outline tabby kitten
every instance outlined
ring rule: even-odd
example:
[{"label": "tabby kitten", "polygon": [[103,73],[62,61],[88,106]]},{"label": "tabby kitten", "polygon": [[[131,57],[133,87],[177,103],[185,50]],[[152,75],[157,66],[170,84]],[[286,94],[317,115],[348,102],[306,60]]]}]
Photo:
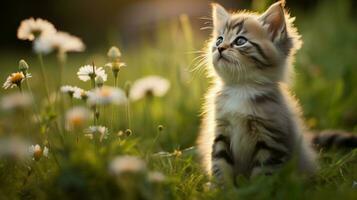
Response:
[{"label": "tabby kitten", "polygon": [[302,123],[300,108],[294,97],[290,94],[288,84],[292,70],[291,64],[295,53],[300,47],[300,36],[293,24],[293,20],[285,10],[283,2],[276,2],[262,15],[246,12],[229,13],[221,6],[213,3],[213,35],[208,54],[212,67],[210,74],[214,81],[214,85],[207,94],[204,110],[204,117],[198,143],[203,160],[208,173],[214,175],[219,182],[234,182],[236,175],[251,177],[260,174],[271,174],[288,161],[296,157],[299,170],[312,174],[316,169],[314,152],[303,137],[304,127]]}]

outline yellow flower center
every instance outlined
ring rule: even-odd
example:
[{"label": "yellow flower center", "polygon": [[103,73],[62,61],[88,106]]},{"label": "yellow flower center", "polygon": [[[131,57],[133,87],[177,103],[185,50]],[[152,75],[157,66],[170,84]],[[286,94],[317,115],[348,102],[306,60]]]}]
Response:
[{"label": "yellow flower center", "polygon": [[108,89],[104,88],[102,88],[100,92],[100,95],[103,97],[109,97],[111,93],[112,92]]},{"label": "yellow flower center", "polygon": [[25,78],[22,72],[15,72],[17,73],[12,73],[11,76],[11,82],[14,83],[18,83],[20,82]]},{"label": "yellow flower center", "polygon": [[81,127],[83,123],[83,118],[79,116],[75,116],[71,118],[71,123],[73,127]]},{"label": "yellow flower center", "polygon": [[41,157],[43,153],[42,149],[40,147],[38,150],[37,148],[34,152],[33,156],[36,161],[38,161]]},{"label": "yellow flower center", "polygon": [[182,155],[182,152],[179,150],[174,150],[173,155],[178,157]]}]

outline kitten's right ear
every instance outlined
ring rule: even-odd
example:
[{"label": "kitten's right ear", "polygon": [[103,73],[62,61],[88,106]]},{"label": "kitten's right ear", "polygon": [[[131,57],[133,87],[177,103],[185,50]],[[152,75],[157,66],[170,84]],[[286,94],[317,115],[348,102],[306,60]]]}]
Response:
[{"label": "kitten's right ear", "polygon": [[213,25],[214,31],[220,30],[225,25],[228,20],[230,15],[226,10],[225,8],[220,5],[216,3],[212,3],[212,15]]}]

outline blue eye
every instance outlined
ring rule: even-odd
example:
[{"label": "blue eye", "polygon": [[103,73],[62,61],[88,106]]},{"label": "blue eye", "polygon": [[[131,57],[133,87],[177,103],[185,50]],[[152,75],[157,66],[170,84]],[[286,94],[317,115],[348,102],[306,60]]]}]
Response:
[{"label": "blue eye", "polygon": [[235,45],[240,46],[244,44],[248,41],[245,37],[241,36],[240,36],[236,38],[234,42]]},{"label": "blue eye", "polygon": [[219,37],[218,37],[216,42],[216,46],[219,46],[223,41],[223,37],[221,36]]}]

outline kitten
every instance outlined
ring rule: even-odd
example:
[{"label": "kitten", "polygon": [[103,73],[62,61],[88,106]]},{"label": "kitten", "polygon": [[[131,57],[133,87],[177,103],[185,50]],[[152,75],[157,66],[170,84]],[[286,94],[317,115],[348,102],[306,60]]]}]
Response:
[{"label": "kitten", "polygon": [[246,12],[229,13],[221,6],[213,3],[213,36],[209,46],[208,58],[213,67],[210,70],[210,75],[214,81],[214,85],[207,94],[201,130],[198,140],[199,151],[202,156],[204,165],[209,175],[213,175],[221,183],[235,183],[235,176],[240,175],[248,177],[253,177],[260,174],[268,175],[279,169],[285,163],[295,157],[298,170],[307,174],[313,174],[317,168],[315,161],[315,153],[311,146],[320,147],[327,149],[332,147],[343,148],[357,148],[357,136],[339,131],[325,131],[310,138],[312,143],[306,141],[304,133],[306,131],[301,116],[300,106],[289,90],[289,83],[292,73],[292,63],[294,55],[301,45],[300,36],[293,24],[294,18],[291,18],[284,8],[284,1],[280,1],[270,6],[262,15]]},{"label": "kitten", "polygon": [[251,177],[261,174],[271,174],[294,157],[297,161],[298,169],[309,174],[315,173],[316,168],[314,152],[303,136],[305,129],[301,119],[301,113],[299,104],[289,90],[288,84],[292,71],[292,63],[294,54],[301,46],[300,36],[293,24],[294,19],[285,11],[283,1],[279,1],[273,5],[261,15],[255,13],[245,12],[229,13],[221,6],[213,3],[213,35],[208,54],[209,60],[213,67],[209,73],[214,81],[214,85],[207,94],[204,109],[204,117],[198,142],[200,152],[203,158],[205,168],[209,174],[215,176],[218,181],[226,183],[234,181],[237,175]]}]

